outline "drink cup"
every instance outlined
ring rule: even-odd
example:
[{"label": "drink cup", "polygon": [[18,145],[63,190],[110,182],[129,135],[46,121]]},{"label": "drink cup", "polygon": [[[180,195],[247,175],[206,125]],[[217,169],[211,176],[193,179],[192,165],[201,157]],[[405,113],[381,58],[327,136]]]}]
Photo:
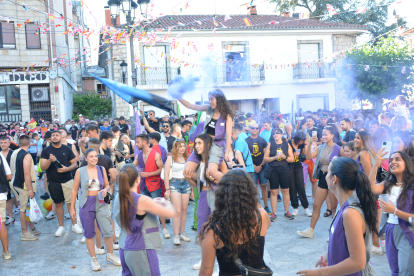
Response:
[{"label": "drink cup", "polygon": [[295,152],[299,154],[300,154],[301,150],[302,149],[295,149]]},{"label": "drink cup", "polygon": [[104,197],[102,193],[100,191],[98,194],[99,203],[103,204],[104,202]]},{"label": "drink cup", "polygon": [[312,131],[312,136],[317,136],[317,131]]},{"label": "drink cup", "polygon": [[379,199],[383,200],[384,201],[387,203],[391,202],[389,200],[389,194],[381,194],[380,196],[379,194]]}]

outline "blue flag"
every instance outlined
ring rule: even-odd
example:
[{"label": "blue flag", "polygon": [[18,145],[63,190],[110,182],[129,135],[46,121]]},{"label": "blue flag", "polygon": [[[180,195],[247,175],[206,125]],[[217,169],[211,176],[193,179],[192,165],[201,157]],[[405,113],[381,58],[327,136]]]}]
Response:
[{"label": "blue flag", "polygon": [[144,90],[142,90],[111,80],[105,78],[101,78],[91,74],[94,77],[120,97],[126,101],[127,103],[132,104],[140,100],[145,102],[156,107],[175,114],[174,107],[172,103],[167,99],[150,93]]}]

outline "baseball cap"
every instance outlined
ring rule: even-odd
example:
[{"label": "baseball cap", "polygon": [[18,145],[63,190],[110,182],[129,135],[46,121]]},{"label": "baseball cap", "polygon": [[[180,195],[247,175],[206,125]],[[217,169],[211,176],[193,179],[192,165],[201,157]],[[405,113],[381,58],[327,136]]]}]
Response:
[{"label": "baseball cap", "polygon": [[155,139],[159,142],[161,138],[161,135],[159,133],[155,132],[151,133],[149,133],[148,136],[150,138]]},{"label": "baseball cap", "polygon": [[79,117],[83,117],[83,115],[81,114],[79,114]]}]

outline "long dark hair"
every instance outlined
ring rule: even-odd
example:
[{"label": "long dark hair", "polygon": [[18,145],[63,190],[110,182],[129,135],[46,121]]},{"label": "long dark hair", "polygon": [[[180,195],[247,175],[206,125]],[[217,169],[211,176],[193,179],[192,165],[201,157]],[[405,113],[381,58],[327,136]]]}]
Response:
[{"label": "long dark hair", "polygon": [[229,115],[233,118],[234,117],[233,110],[232,110],[230,105],[223,92],[219,89],[214,89],[209,92],[208,96],[212,95],[215,99],[216,98],[217,105],[216,107],[220,114],[223,120],[226,120],[228,115]]},{"label": "long dark hair", "polygon": [[370,231],[378,235],[378,232],[376,227],[377,219],[377,205],[371,189],[370,181],[364,172],[360,168],[358,163],[354,160],[350,158],[344,157],[339,157],[334,159],[331,163],[330,168],[332,176],[337,176],[339,180],[339,184],[344,191],[352,191],[356,190],[357,196],[360,202],[360,206],[363,211],[366,223],[369,227]]},{"label": "long dark hair", "polygon": [[[405,153],[400,151],[396,151],[398,152],[393,152],[389,159],[389,164],[391,164],[392,160],[391,156],[397,153],[399,153],[401,156],[405,164],[405,169],[403,173],[402,184],[403,182],[402,190],[399,197],[398,198],[397,202],[401,200],[404,205],[407,199],[408,192],[411,188],[411,184],[414,180],[414,167],[412,159]],[[391,173],[391,170],[388,170],[388,175],[384,183],[384,191],[385,193],[389,193],[394,185],[397,183],[397,179],[394,174]]]},{"label": "long dark hair", "polygon": [[139,175],[138,169],[135,165],[131,164],[125,164],[121,169],[117,179],[117,183],[119,183],[119,189],[120,211],[121,227],[127,230],[128,234],[130,231],[130,225],[133,218],[129,213],[129,204],[134,205],[133,201],[132,196],[130,189],[133,187],[135,182]]},{"label": "long dark hair", "polygon": [[204,151],[201,155],[199,154],[198,153],[196,149],[194,149],[195,156],[200,160],[204,159],[201,157],[204,156],[205,164],[204,168],[204,172],[201,172],[204,174],[204,178],[209,185],[211,183],[209,179],[206,174],[206,172],[208,165],[209,155],[210,149],[212,145],[213,141],[212,137],[209,135],[204,133],[204,134],[197,135],[194,141],[198,138],[199,139],[203,141],[204,145]]},{"label": "long dark hair", "polygon": [[363,149],[358,149],[358,154],[362,153],[364,150],[370,153],[371,156],[376,157],[376,151],[375,146],[372,139],[371,140],[371,135],[366,131],[359,131],[358,133],[362,142]]},{"label": "long dark hair", "polygon": [[204,225],[201,234],[201,240],[210,228],[215,233],[215,239],[217,244],[221,241],[228,250],[226,257],[230,261],[234,253],[238,255],[243,249],[247,250],[248,255],[252,256],[257,246],[257,242],[255,238],[259,233],[258,217],[260,214],[257,210],[257,190],[255,185],[249,176],[243,170],[229,170],[221,179],[215,192],[215,208],[209,218],[208,222]]}]

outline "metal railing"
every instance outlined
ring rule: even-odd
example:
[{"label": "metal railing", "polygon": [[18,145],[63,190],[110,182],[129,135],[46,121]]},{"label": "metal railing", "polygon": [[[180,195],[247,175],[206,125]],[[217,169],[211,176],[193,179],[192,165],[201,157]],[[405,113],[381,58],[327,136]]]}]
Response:
[{"label": "metal railing", "polygon": [[181,73],[181,69],[178,67],[140,67],[136,69],[137,79],[137,85],[163,85],[167,84],[178,75],[182,74]]},{"label": "metal railing", "polygon": [[296,79],[307,79],[330,78],[334,78],[335,76],[335,72],[333,63],[323,62],[314,62],[310,63],[298,63],[296,67],[297,68],[293,68],[293,78]]},{"label": "metal railing", "polygon": [[79,91],[75,92],[76,94],[85,95],[90,95],[99,94],[100,98],[104,99],[108,98],[108,96],[106,90],[100,90],[96,91]]},{"label": "metal railing", "polygon": [[249,65],[244,65],[241,63],[236,64],[232,64],[218,65],[213,68],[213,79],[214,83],[219,84],[227,83],[250,82],[254,82],[265,81],[265,72],[264,65],[257,65],[253,66]]},{"label": "metal railing", "polygon": [[22,115],[20,114],[0,114],[0,121],[1,123],[10,122],[21,122],[22,120]]}]

